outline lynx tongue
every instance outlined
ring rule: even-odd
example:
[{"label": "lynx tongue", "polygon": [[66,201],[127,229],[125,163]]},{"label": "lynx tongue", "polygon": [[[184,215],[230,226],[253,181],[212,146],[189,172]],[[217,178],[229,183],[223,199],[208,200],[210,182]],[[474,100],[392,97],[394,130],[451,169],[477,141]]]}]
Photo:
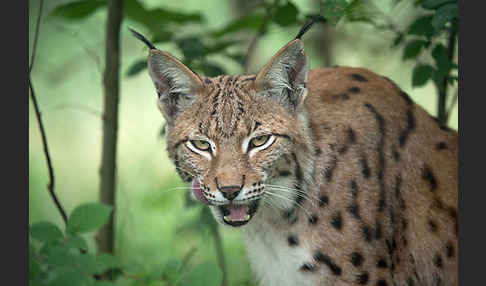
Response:
[{"label": "lynx tongue", "polygon": [[196,178],[194,178],[192,184],[192,192],[194,196],[194,197],[202,203],[208,205],[209,203],[202,193],[202,189],[200,187],[200,183],[198,179]]},{"label": "lynx tongue", "polygon": [[229,211],[229,215],[225,216],[225,220],[230,221],[244,221],[249,220],[250,217],[248,213],[249,209],[248,205],[237,205],[231,204],[226,206],[227,210]]}]

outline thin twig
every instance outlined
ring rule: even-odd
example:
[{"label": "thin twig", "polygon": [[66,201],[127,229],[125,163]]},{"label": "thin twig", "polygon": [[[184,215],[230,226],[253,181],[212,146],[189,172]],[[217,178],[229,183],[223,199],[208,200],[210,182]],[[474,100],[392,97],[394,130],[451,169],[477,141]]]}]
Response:
[{"label": "thin twig", "polygon": [[41,0],[34,38],[33,48],[31,57],[31,61],[29,67],[28,82],[29,80],[30,97],[33,103],[35,112],[39,127],[41,135],[44,153],[45,155],[48,168],[49,176],[49,180],[48,189],[49,193],[61,215],[62,218],[65,224],[67,224],[67,216],[65,211],[59,201],[54,191],[55,181],[54,173],[51,159],[48,147],[47,138],[44,127],[41,117],[41,113],[38,105],[33,86],[31,78],[31,71],[33,67],[36,53],[38,37],[43,5],[44,0]]},{"label": "thin twig", "polygon": [[452,100],[449,107],[446,112],[446,120],[447,122],[454,108],[457,103],[458,95],[458,91],[456,88],[456,91],[453,96]]},{"label": "thin twig", "polygon": [[36,117],[38,122],[42,140],[43,144],[44,153],[46,158],[49,174],[49,180],[48,189],[49,193],[61,215],[65,224],[67,224],[67,216],[65,211],[59,201],[54,191],[55,182],[54,177],[54,173],[48,147],[47,139],[44,128],[43,123],[41,119],[41,115],[35,95],[29,72],[29,79],[30,97],[32,100],[34,106]]},{"label": "thin twig", "polygon": [[29,75],[31,71],[32,70],[36,53],[38,38],[40,26],[40,22],[42,14],[44,0],[41,0],[40,3],[39,11],[36,23],[36,28],[34,36],[34,40],[32,53],[31,58],[31,62],[29,66]]},{"label": "thin twig", "polygon": [[275,8],[278,7],[280,0],[275,0],[273,4],[266,10],[266,13],[264,19],[263,19],[260,27],[256,34],[251,41],[246,54],[246,57],[244,65],[244,69],[245,73],[248,73],[249,65],[252,54],[253,55],[256,48],[256,45],[259,39],[265,32],[269,23],[270,23],[271,17]]}]

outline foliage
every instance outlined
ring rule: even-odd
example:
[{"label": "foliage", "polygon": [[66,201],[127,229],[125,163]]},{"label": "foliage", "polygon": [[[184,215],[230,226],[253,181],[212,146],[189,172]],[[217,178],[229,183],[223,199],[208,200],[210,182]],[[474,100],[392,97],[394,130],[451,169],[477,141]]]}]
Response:
[{"label": "foliage", "polygon": [[217,265],[209,262],[204,262],[191,268],[188,267],[190,255],[183,260],[169,258],[153,269],[140,271],[141,267],[134,265],[129,266],[121,264],[117,257],[106,253],[93,254],[89,251],[87,241],[81,234],[95,231],[107,223],[112,207],[97,203],[87,203],[76,207],[69,217],[66,231],[64,232],[57,226],[49,222],[43,221],[35,223],[30,226],[29,244],[29,280],[31,286],[61,286],[70,285],[75,286],[88,285],[99,286],[122,285],[126,286],[157,285],[209,285],[220,286],[222,279],[222,274]]}]

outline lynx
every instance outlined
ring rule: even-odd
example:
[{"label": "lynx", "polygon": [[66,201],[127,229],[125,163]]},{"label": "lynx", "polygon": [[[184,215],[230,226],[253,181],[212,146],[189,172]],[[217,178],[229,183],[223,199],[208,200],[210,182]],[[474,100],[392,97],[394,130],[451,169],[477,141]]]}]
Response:
[{"label": "lynx", "polygon": [[340,67],[309,70],[301,39],[297,38],[282,47],[256,75],[224,75],[212,78],[202,76],[192,71],[171,55],[157,49],[140,34],[135,35],[149,46],[148,69],[158,94],[158,106],[166,121],[166,135],[168,154],[181,178],[192,185],[193,197],[210,208],[216,220],[223,225],[240,229],[243,234],[251,267],[260,285],[409,285],[457,285],[458,187],[458,133],[440,124],[389,79],[362,68]]}]

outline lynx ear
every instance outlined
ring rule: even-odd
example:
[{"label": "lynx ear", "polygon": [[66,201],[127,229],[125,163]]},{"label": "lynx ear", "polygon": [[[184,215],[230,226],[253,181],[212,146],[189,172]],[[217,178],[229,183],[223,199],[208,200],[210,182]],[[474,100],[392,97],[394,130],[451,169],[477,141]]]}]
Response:
[{"label": "lynx ear", "polygon": [[272,58],[262,69],[258,74],[256,80],[256,86],[258,93],[277,101],[285,107],[293,111],[299,104],[303,102],[307,92],[306,86],[308,67],[308,63],[307,58],[303,51],[303,42],[299,39],[295,39],[282,48]]},{"label": "lynx ear", "polygon": [[203,84],[200,78],[196,74],[175,58],[169,54],[159,50],[151,49],[148,61],[148,66],[149,72],[157,90],[159,98],[159,107],[168,122],[172,121],[177,113],[190,105],[195,98],[196,93],[200,92],[203,88]]}]

